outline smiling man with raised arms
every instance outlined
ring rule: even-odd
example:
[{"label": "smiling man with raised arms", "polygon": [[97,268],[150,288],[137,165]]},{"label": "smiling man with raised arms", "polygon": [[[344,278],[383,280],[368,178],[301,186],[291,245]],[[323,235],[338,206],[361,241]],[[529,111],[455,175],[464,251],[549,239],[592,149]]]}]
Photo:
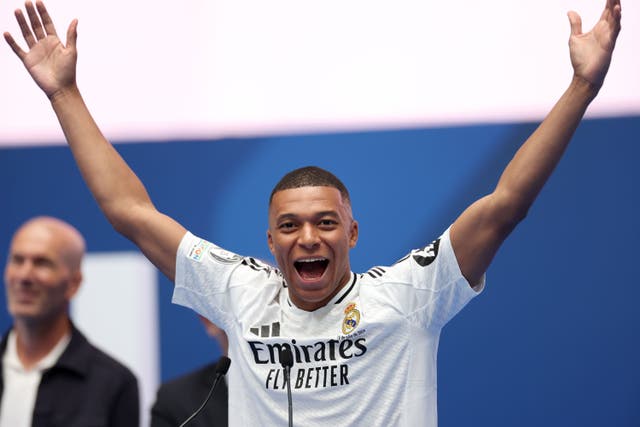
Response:
[{"label": "smiling man with raised arms", "polygon": [[349,194],[335,175],[314,166],[291,171],[276,186],[271,196],[267,241],[278,267],[229,252],[194,234],[155,208],[141,182],[101,133],[85,105],[75,81],[77,21],[73,21],[67,30],[67,44],[63,45],[42,2],[26,4],[28,21],[20,10],[15,14],[29,51],[24,51],[8,32],[5,39],[50,100],[82,174],[99,205],[115,229],[134,242],[157,267],[175,283],[174,302],[188,306],[223,328],[229,336],[229,354],[233,362],[229,377],[229,423],[233,426],[286,425],[288,414],[279,351],[290,348],[295,363],[291,373],[296,425],[313,426],[340,425],[415,426],[437,426],[436,393],[436,358],[441,328],[484,287],[484,274],[501,244],[526,214],[564,152],[578,124],[603,83],[620,28],[621,8],[619,0],[608,0],[600,18],[591,31],[583,33],[580,17],[574,12],[568,12],[571,30],[569,45],[574,74],[568,87],[545,119],[514,155],[493,191],[472,204],[433,243],[412,251],[391,266],[375,267],[360,275],[351,271],[348,254],[358,239],[358,223],[353,219]]}]

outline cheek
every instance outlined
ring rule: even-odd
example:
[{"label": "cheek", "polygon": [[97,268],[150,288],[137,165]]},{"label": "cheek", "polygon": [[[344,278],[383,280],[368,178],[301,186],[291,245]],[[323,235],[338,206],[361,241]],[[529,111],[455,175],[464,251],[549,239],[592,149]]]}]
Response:
[{"label": "cheek", "polygon": [[293,240],[287,235],[283,235],[279,236],[275,235],[270,239],[270,246],[271,250],[274,255],[279,254],[283,254],[287,253],[289,249],[292,245]]},{"label": "cheek", "polygon": [[277,263],[281,268],[285,268],[287,263],[286,262],[286,257],[283,251],[276,249],[273,254],[275,259]]},{"label": "cheek", "polygon": [[70,279],[67,275],[61,274],[57,274],[51,271],[42,271],[40,275],[39,273],[36,277],[43,291],[50,295],[60,295],[65,294],[67,290],[70,286]]},{"label": "cheek", "polygon": [[47,287],[43,293],[43,297],[47,300],[49,305],[58,307],[62,303],[68,299],[67,294],[68,286],[64,286],[60,284],[60,285],[53,287]]},{"label": "cheek", "polygon": [[25,275],[21,273],[20,267],[9,264],[5,268],[4,273],[4,277],[5,283],[14,282],[20,280],[22,276],[24,276]]},{"label": "cheek", "polygon": [[57,276],[50,271],[44,270],[35,272],[33,276],[36,281],[41,284],[45,287],[50,287],[50,285],[59,281],[59,278],[55,277]]},{"label": "cheek", "polygon": [[9,285],[13,280],[12,276],[8,268],[4,272],[4,277],[3,275],[5,286],[8,287]]}]

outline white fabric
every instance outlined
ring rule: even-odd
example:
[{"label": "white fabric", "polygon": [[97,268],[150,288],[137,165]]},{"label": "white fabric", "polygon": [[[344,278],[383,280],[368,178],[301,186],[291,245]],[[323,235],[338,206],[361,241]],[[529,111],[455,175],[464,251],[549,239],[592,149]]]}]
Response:
[{"label": "white fabric", "polygon": [[12,330],[8,337],[7,345],[3,359],[3,372],[4,386],[0,408],[0,427],[30,427],[32,422],[32,416],[35,405],[38,389],[43,372],[53,366],[69,344],[71,338],[70,334],[64,335],[48,354],[30,369],[25,369],[20,360],[17,351],[16,333]]},{"label": "white fabric", "polygon": [[291,373],[294,425],[312,426],[349,425],[385,426],[436,426],[436,359],[440,330],[476,293],[462,276],[453,252],[447,230],[438,240],[425,248],[414,251],[391,267],[375,267],[363,274],[352,274],[350,282],[325,306],[312,312],[300,310],[290,302],[283,278],[278,270],[256,260],[235,255],[189,233],[182,240],[177,256],[176,286],[173,301],[192,308],[226,330],[229,337],[231,365],[229,376],[229,426],[287,425],[288,416],[286,391],[278,355],[279,346],[288,345],[293,349],[294,363]]}]

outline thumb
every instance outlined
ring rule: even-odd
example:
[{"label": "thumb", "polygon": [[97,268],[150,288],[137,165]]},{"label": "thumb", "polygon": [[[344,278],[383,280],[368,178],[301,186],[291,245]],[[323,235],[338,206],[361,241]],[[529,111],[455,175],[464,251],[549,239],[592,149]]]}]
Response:
[{"label": "thumb", "polygon": [[570,22],[571,30],[571,35],[578,35],[582,34],[582,23],[581,18],[577,13],[573,11],[569,11],[567,14]]}]

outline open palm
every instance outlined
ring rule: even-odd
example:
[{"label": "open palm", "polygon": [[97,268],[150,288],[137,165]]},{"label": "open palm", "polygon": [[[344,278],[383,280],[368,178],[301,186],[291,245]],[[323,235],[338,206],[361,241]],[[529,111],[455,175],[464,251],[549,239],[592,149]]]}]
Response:
[{"label": "open palm", "polygon": [[4,33],[5,40],[20,59],[34,80],[47,96],[51,97],[60,90],[75,84],[75,79],[77,52],[75,44],[77,21],[73,21],[69,27],[67,35],[67,46],[63,45],[57,35],[53,24],[43,4],[39,0],[36,4],[37,12],[32,3],[28,2],[26,7],[30,22],[30,26],[22,13],[19,9],[15,14],[22,33],[29,49],[24,52],[9,33]]},{"label": "open palm", "polygon": [[579,15],[573,11],[568,13],[571,26],[571,35],[569,41],[571,60],[576,75],[597,86],[601,85],[607,72],[617,37],[620,30],[621,10],[620,0],[609,0],[599,20],[590,32],[582,33],[582,23]]}]

